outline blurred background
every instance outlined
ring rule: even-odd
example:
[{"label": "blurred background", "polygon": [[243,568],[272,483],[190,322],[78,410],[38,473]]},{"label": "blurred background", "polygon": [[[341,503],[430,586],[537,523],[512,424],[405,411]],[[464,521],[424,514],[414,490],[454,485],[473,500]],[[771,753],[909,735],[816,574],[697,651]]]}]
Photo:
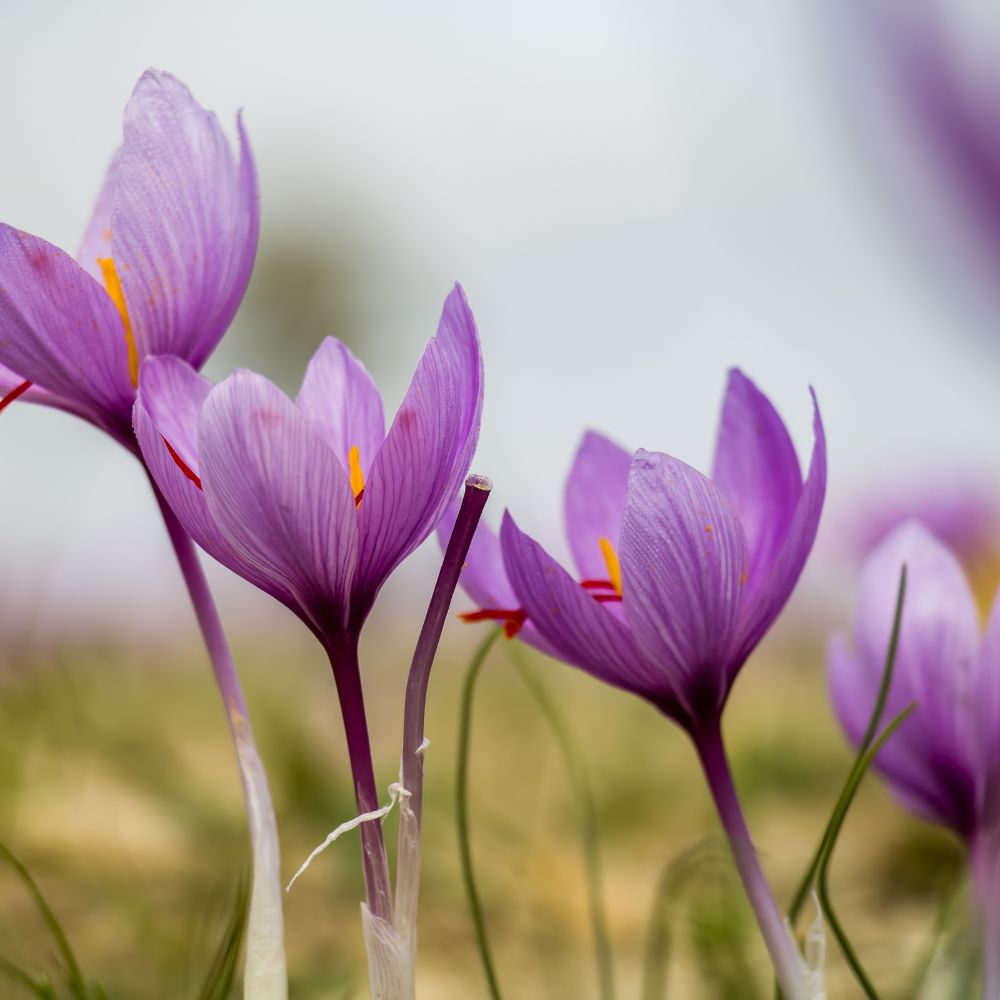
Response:
[{"label": "blurred background", "polygon": [[[899,518],[916,512],[961,553],[986,601],[998,581],[997,360],[1000,245],[1000,18],[986,2],[695,3],[457,4],[53,3],[6,8],[1,55],[0,218],[74,251],[121,129],[121,109],[144,67],[170,69],[229,124],[243,107],[260,174],[264,220],[257,266],[243,309],[207,371],[218,378],[238,364],[264,371],[291,393],[322,336],[339,336],[366,362],[394,410],[453,281],[462,281],[479,322],[488,371],[484,428],[475,468],[496,481],[489,520],[508,505],[526,528],[560,549],[561,484],[582,429],[593,426],[631,446],[667,451],[707,471],[727,367],[739,365],[775,400],[806,459],[811,442],[808,385],[816,387],[830,442],[830,491],[817,549],[789,608],[740,681],[728,713],[738,778],[767,867],[786,896],[809,856],[850,759],[825,703],[822,654],[828,629],[847,626],[861,556]],[[114,996],[192,997],[233,893],[244,836],[236,774],[204,656],[148,488],[136,463],[91,428],[57,413],[15,404],[0,421],[0,837],[26,861],[54,900],[90,974]],[[504,978],[513,997],[595,996],[575,817],[556,747],[501,650],[487,669],[475,732],[475,843]],[[661,869],[716,828],[688,746],[650,710],[560,666],[528,663],[565,708],[595,786],[621,995],[637,995],[647,918]],[[286,871],[353,810],[333,686],[320,654],[290,615],[214,565],[209,567],[243,671],[279,811]],[[956,845],[900,813],[873,780],[846,831],[837,873],[844,914],[876,976],[901,989],[937,927],[940,900],[959,884]],[[431,686],[428,838],[420,970],[424,997],[479,996],[481,984],[456,866],[451,795],[458,686],[478,631],[453,624]],[[720,846],[708,844],[702,890],[676,893],[670,985],[678,996],[765,995],[762,958]],[[294,997],[363,996],[356,841],[346,837],[287,898]],[[367,632],[366,669],[380,782],[395,776],[403,679],[439,554],[430,543],[393,579]],[[0,876],[0,951],[46,966],[50,948],[18,883]],[[838,955],[831,953],[831,996],[853,996]]]}]

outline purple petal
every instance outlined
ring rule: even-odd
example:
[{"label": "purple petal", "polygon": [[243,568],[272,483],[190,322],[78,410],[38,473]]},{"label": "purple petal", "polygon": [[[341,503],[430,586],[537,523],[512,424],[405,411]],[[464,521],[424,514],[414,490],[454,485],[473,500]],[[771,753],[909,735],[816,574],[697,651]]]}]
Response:
[{"label": "purple petal", "polygon": [[367,473],[385,437],[384,417],[381,397],[368,372],[343,344],[332,338],[326,338],[310,360],[296,403],[312,422],[337,456],[345,470],[349,472],[349,453],[352,447],[358,447],[363,471]]},{"label": "purple petal", "polygon": [[237,167],[227,139],[214,116],[201,108],[184,85],[168,74],[148,70],[138,82],[124,114],[124,141],[118,163],[112,230],[113,253],[141,354],[175,354],[200,367],[229,325],[242,298],[252,270],[259,232],[259,202],[255,167],[241,120],[238,124],[242,159]]},{"label": "purple petal", "polygon": [[120,149],[112,159],[96,201],[92,216],[82,239],[76,258],[81,267],[103,286],[104,282],[103,273],[98,260],[112,257],[112,216],[115,198],[117,167],[120,154]]},{"label": "purple petal", "polygon": [[[977,741],[975,674],[979,653],[978,616],[974,599],[958,560],[918,523],[909,521],[891,533],[867,560],[861,581],[854,629],[855,651],[851,673],[843,663],[831,661],[831,685],[840,717],[846,718],[846,702],[855,700],[853,711],[866,718],[873,707],[888,648],[901,567],[907,564],[907,587],[892,686],[886,709],[886,721],[913,701],[918,707],[913,717],[878,757],[877,764],[900,794],[923,801],[923,816],[934,810],[936,817],[964,834],[974,812]],[[844,726],[855,739],[857,722]]]},{"label": "purple petal", "polygon": [[683,463],[666,455],[639,450],[631,465],[620,552],[625,613],[630,627],[647,658],[659,665],[685,711],[695,721],[722,708],[728,688],[728,678],[747,568],[747,542],[739,521],[721,493],[709,479]]},{"label": "purple petal", "polygon": [[564,512],[568,543],[579,574],[584,579],[607,579],[608,571],[599,543],[604,537],[617,546],[625,505],[631,455],[603,435],[590,431],[586,433],[577,452],[565,487]]},{"label": "purple petal", "polygon": [[505,513],[500,535],[504,560],[510,582],[529,619],[557,656],[610,684],[623,688],[658,702],[664,687],[663,675],[647,661],[624,624],[586,591],[536,542],[518,528],[509,513]]},{"label": "purple petal", "polygon": [[127,423],[135,393],[130,380],[125,334],[121,319],[107,292],[61,250],[40,239],[0,223],[0,362],[37,386],[87,409]]},{"label": "purple petal", "polygon": [[812,393],[814,408],[814,444],[807,479],[800,491],[791,514],[787,517],[785,491],[790,488],[790,472],[780,492],[775,485],[776,506],[775,520],[782,522],[782,530],[770,537],[761,550],[762,565],[755,574],[752,553],[748,589],[744,598],[739,647],[734,663],[738,667],[752,651],[782,610],[797,582],[814,543],[825,498],[827,474],[827,463],[825,434],[815,393]]},{"label": "purple petal", "polygon": [[287,604],[294,604],[286,590],[261,573],[237,552],[222,532],[208,508],[203,490],[183,472],[168,450],[166,440],[171,444],[191,471],[196,474],[200,469],[196,444],[199,410],[212,385],[184,362],[173,358],[152,358],[143,363],[140,374],[140,387],[133,414],[133,426],[144,462],[158,489],[192,539],[215,559],[266,592]]},{"label": "purple petal", "polygon": [[236,550],[263,576],[295,596],[299,605],[319,630],[343,627],[347,610],[349,590],[357,556],[357,522],[354,499],[347,477],[334,454],[295,404],[263,376],[239,370],[211,391],[201,412],[198,435],[203,485],[211,514]]},{"label": "purple petal", "polygon": [[738,516],[746,536],[749,549],[750,568],[747,586],[750,593],[762,575],[766,575],[785,536],[802,489],[801,473],[794,447],[783,422],[766,396],[739,369],[731,369],[718,432],[712,478]]},{"label": "purple petal", "polygon": [[474,319],[460,285],[447,298],[436,337],[429,342],[391,427],[372,465],[359,511],[360,547],[356,593],[363,614],[390,572],[425,539],[434,528],[466,476],[478,438],[482,406],[483,376],[479,342]]}]

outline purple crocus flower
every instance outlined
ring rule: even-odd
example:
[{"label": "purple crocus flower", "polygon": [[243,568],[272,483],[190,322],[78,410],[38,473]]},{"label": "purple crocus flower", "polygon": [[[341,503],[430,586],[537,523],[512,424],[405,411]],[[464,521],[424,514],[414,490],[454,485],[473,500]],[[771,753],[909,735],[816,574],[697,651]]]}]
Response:
[{"label": "purple crocus flower", "polygon": [[720,718],[735,676],[787,601],[814,542],[825,492],[826,448],[818,407],[814,419],[815,445],[805,482],[788,432],[769,400],[738,369],[731,372],[726,393],[711,479],[669,455],[641,450],[632,455],[599,434],[587,433],[577,453],[565,490],[565,529],[576,572],[567,571],[505,513],[499,540],[481,531],[469,554],[462,584],[481,608],[464,616],[468,620],[499,620],[508,632],[610,684],[642,696],[686,729],[694,740],[787,997],[803,995],[801,962],[760,870],[731,781],[721,739]]},{"label": "purple crocus flower", "polygon": [[[385,431],[381,398],[369,375],[343,344],[325,339],[310,362],[300,391],[294,402],[261,375],[239,370],[215,387],[179,358],[150,358],[143,364],[134,418],[140,449],[154,479],[186,530],[209,554],[293,610],[325,646],[334,672],[343,714],[359,812],[372,813],[378,806],[358,663],[358,638],[378,591],[393,569],[432,532],[467,474],[478,437],[482,405],[483,374],[478,335],[464,292],[457,286],[446,300],[437,335],[430,340],[391,427]],[[365,822],[361,830],[370,913],[392,924],[392,907],[385,851],[378,822]]]},{"label": "purple crocus flower", "polygon": [[985,934],[984,998],[1000,995],[1000,884],[997,880],[997,863],[1000,852],[1000,600],[995,601],[984,633],[981,629],[977,603],[957,557],[917,521],[910,521],[896,528],[867,559],[861,580],[851,643],[842,634],[831,637],[828,654],[830,691],[835,711],[850,740],[859,743],[876,700],[894,615],[894,604],[901,566],[907,566],[907,586],[893,676],[885,710],[888,717],[916,702],[916,711],[879,753],[874,762],[897,799],[915,815],[953,830],[968,847]]},{"label": "purple crocus flower", "polygon": [[242,300],[254,263],[259,231],[259,200],[256,171],[242,122],[237,120],[241,152],[238,163],[214,115],[204,110],[180,81],[165,72],[147,71],[139,80],[124,113],[122,146],[114,157],[76,258],[42,239],[0,223],[0,409],[17,398],[61,408],[93,422],[134,452],[131,417],[141,361],[149,355],[176,355],[199,368],[223,336]]},{"label": "purple crocus flower", "polygon": [[[141,361],[150,355],[174,354],[199,367],[223,336],[241,301],[253,266],[259,231],[259,203],[256,172],[242,123],[237,120],[241,151],[238,163],[215,117],[200,106],[181,82],[166,73],[148,71],[140,78],[125,109],[123,143],[113,159],[76,258],[40,238],[0,223],[0,411],[19,399],[61,409],[96,424],[135,455],[139,453],[130,423]],[[287,994],[277,832],[267,781],[249,723],[247,707],[225,635],[193,545],[158,494],[165,523],[197,615],[226,711],[242,779],[254,861],[254,876],[247,931],[245,995],[256,1000],[275,1000]]]}]

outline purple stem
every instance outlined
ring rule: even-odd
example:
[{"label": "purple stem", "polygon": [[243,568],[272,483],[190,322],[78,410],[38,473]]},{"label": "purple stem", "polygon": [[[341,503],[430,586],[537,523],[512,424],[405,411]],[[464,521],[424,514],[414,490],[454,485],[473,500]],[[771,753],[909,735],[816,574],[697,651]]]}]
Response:
[{"label": "purple stem", "polygon": [[772,893],[762,869],[736,793],[723,743],[720,724],[716,719],[692,735],[712,795],[723,827],[731,847],[737,869],[752,907],[782,990],[787,1000],[799,1000],[802,996],[802,962],[796,946]]},{"label": "purple stem", "polygon": [[[357,637],[346,632],[327,636],[324,641],[334,675],[341,709],[354,785],[358,814],[373,812],[379,807],[360,673]],[[363,822],[359,827],[367,903],[372,914],[392,925],[393,911],[390,875],[380,819]]]},{"label": "purple stem", "polygon": [[973,835],[969,844],[971,875],[974,898],[979,911],[982,939],[982,1000],[997,1000],[1000,995],[1000,881],[997,869],[999,844],[996,834],[981,830]]},{"label": "purple stem", "polygon": [[430,674],[448,612],[475,532],[492,488],[492,482],[486,477],[473,474],[466,479],[464,496],[449,540],[411,663],[405,696],[400,781],[409,795],[401,804],[401,826],[398,849],[397,880],[397,903],[398,929],[405,936],[414,929],[419,885],[419,862],[424,762],[423,754],[425,709]]}]

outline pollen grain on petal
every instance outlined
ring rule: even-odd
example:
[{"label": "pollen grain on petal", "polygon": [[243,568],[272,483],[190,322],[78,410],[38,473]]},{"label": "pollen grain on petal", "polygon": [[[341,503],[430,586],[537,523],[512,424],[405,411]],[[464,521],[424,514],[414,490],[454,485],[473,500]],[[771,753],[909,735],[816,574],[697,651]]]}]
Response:
[{"label": "pollen grain on petal", "polygon": [[621,597],[622,591],[621,569],[618,556],[611,541],[606,537],[601,537],[598,542],[603,557],[608,570],[609,579],[617,595]]},{"label": "pollen grain on petal", "polygon": [[134,387],[138,387],[139,360],[131,323],[123,291],[114,260],[110,258],[98,258],[97,262],[101,269],[107,291],[118,311],[123,323],[128,356],[129,376]]},{"label": "pollen grain on petal", "polygon": [[33,383],[28,379],[12,389],[4,396],[0,400],[0,412],[15,401],[32,387]]},{"label": "pollen grain on petal", "polygon": [[201,479],[186,463],[172,446],[165,436],[161,435],[168,452],[175,463],[182,472],[199,490],[203,490]]}]

